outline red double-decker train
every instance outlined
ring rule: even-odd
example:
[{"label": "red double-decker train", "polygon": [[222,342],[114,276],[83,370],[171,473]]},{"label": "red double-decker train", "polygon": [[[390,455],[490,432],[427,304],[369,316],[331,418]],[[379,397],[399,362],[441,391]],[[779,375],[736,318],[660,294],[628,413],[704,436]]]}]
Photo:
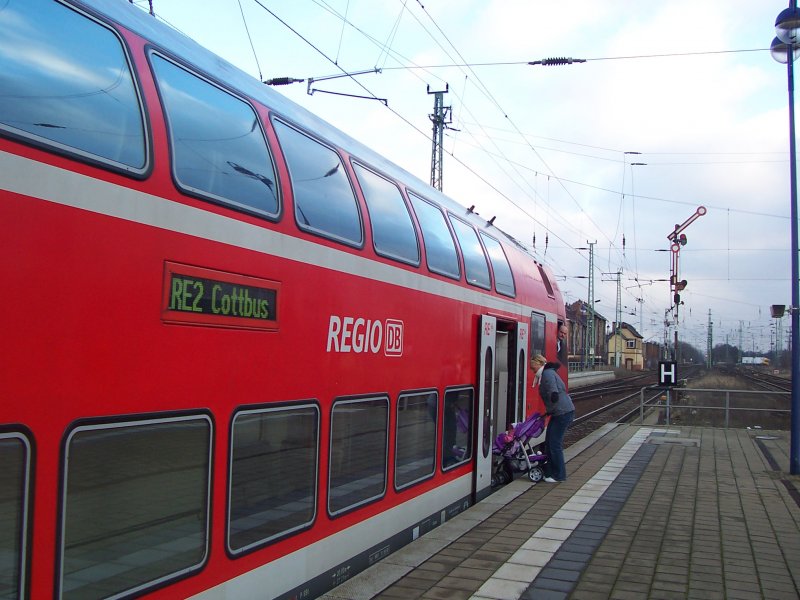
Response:
[{"label": "red double-decker train", "polygon": [[0,598],[309,598],[317,596],[490,494],[492,437],[541,406],[530,385],[529,355],[538,351],[554,355],[556,323],[565,316],[562,298],[548,270],[502,232],[449,198],[123,0],[6,0],[0,4],[0,220],[3,224],[0,370]]}]

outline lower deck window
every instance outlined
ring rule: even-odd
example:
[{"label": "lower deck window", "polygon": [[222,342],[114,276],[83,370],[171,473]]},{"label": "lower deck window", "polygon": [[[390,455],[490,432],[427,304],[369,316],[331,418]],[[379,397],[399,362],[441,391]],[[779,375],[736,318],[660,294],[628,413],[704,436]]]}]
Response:
[{"label": "lower deck window", "polygon": [[0,510],[0,600],[26,598],[25,577],[28,520],[27,513],[30,479],[29,475],[30,451],[27,440],[22,436],[14,433],[8,434],[0,433]]},{"label": "lower deck window", "polygon": [[186,416],[165,419],[79,426],[71,431],[65,445],[61,543],[60,598],[114,598],[138,592],[195,570],[203,564],[208,552],[209,495],[210,490],[211,422],[207,416]]},{"label": "lower deck window", "polygon": [[395,487],[401,488],[433,475],[436,457],[436,439],[438,408],[438,394],[434,392],[401,395],[398,401],[395,464]]},{"label": "lower deck window", "polygon": [[389,402],[387,397],[338,401],[334,404],[331,420],[331,442],[330,453],[328,506],[330,515],[336,515],[382,497],[386,489]]},{"label": "lower deck window", "polygon": [[472,388],[464,388],[456,390],[445,391],[443,425],[442,452],[442,468],[447,469],[463,463],[471,459],[472,453],[473,392]]},{"label": "lower deck window", "polygon": [[319,410],[315,404],[239,412],[233,419],[230,476],[229,527],[228,543],[231,553],[242,552],[308,526],[312,523],[316,514],[319,428]]}]

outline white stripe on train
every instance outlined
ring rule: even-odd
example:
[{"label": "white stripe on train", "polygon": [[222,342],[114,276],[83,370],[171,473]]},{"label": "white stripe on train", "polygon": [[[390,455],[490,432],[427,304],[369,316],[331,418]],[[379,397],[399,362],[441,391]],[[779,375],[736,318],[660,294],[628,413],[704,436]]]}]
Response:
[{"label": "white stripe on train", "polygon": [[[533,308],[500,298],[349,253],[193,207],[9,153],[0,151],[0,172],[15,174],[0,181],[2,188],[15,193],[108,216],[214,241],[225,244],[358,276],[463,302],[485,306],[489,310],[505,311],[528,319]],[[556,313],[544,312],[548,321],[556,322]]]}]

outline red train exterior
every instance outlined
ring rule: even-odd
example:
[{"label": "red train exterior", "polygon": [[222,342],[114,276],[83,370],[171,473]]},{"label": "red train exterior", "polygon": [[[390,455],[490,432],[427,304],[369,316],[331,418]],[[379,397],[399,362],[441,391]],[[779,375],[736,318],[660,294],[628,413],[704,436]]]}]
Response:
[{"label": "red train exterior", "polygon": [[[0,28],[12,32],[0,52],[0,89],[22,88],[24,69],[53,78],[92,81],[92,61],[66,63],[82,35],[72,21],[117,45],[141,113],[141,157],[124,162],[129,145],[93,141],[113,121],[102,112],[96,129],[64,125],[53,104],[77,115],[81,93],[10,93],[0,103],[0,219],[4,224],[0,310],[3,326],[0,433],[0,509],[14,518],[1,528],[0,594],[3,598],[88,597],[313,598],[489,494],[490,441],[499,428],[540,408],[528,362],[532,351],[554,354],[556,322],[565,317],[563,300],[548,272],[505,235],[458,204],[123,1],[11,0],[0,14]],[[245,178],[247,190],[269,188],[267,209],[204,190],[175,166],[183,150],[175,138],[180,116],[169,112],[170,103],[200,101],[186,92],[202,84],[204,93],[257,114],[250,133],[262,131],[274,178],[224,156],[222,173]],[[338,222],[317,226],[298,207],[300,157],[312,150],[341,162],[321,176],[352,190],[357,227],[338,229]],[[365,180],[403,200],[414,237],[407,258],[377,247],[376,209],[365,196]],[[420,210],[446,224],[458,263],[457,274],[431,271],[432,251]],[[484,259],[488,281],[468,282],[465,238]],[[61,58],[26,28],[35,27],[44,41],[60,30]],[[93,99],[124,87],[115,71],[113,89],[99,84]],[[501,283],[504,260],[512,278]],[[40,103],[43,116],[28,118]]]}]

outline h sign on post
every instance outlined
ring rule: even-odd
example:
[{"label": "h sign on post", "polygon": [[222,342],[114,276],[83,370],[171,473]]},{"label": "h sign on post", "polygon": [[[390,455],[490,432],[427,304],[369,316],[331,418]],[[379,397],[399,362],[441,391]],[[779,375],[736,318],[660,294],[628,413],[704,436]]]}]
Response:
[{"label": "h sign on post", "polygon": [[677,369],[677,362],[663,361],[659,363],[659,386],[675,386],[678,384]]}]

